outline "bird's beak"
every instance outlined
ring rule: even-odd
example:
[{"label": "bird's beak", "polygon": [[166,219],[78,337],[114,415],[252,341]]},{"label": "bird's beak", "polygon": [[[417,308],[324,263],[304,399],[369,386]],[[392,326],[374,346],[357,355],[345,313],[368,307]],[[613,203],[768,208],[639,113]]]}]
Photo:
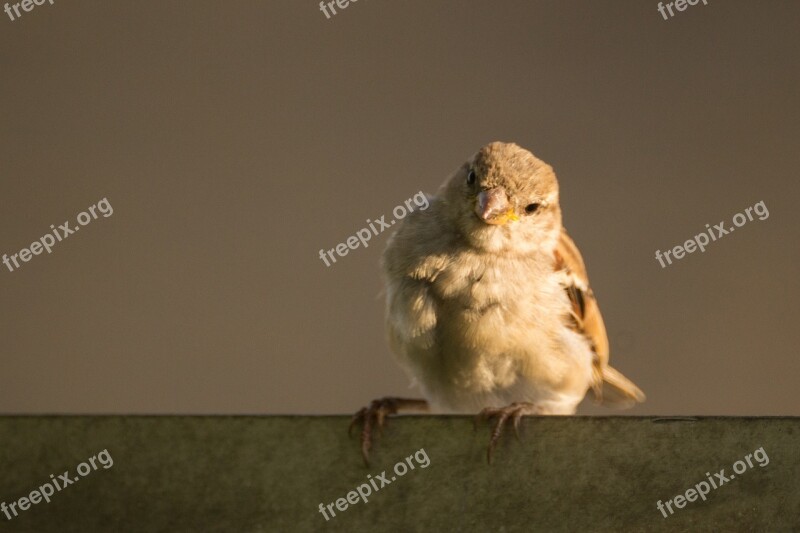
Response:
[{"label": "bird's beak", "polygon": [[515,221],[519,220],[508,200],[505,190],[501,187],[497,187],[492,189],[481,191],[477,196],[475,211],[479,218],[487,224],[498,225],[502,225],[509,221]]}]

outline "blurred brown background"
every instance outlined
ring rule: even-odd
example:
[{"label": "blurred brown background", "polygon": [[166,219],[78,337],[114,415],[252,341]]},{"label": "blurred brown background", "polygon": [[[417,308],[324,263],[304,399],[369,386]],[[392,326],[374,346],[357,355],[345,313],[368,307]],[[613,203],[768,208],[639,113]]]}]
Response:
[{"label": "blurred brown background", "polygon": [[[581,248],[610,333],[613,364],[645,389],[649,402],[625,414],[697,414],[800,415],[798,297],[800,86],[800,3],[789,1],[702,1],[664,22],[654,1],[595,2],[357,1],[328,21],[315,2],[99,2],[54,0],[12,22],[0,12],[0,254],[16,252],[105,196],[115,210],[11,273],[0,264],[0,411],[4,413],[348,413],[377,396],[414,394],[384,343],[379,257],[388,232],[327,268],[318,257],[319,248],[331,248],[420,189],[431,192],[471,153],[491,140],[516,141],[553,165],[560,179],[566,226]],[[763,199],[771,216],[754,222],[663,270],[654,259],[655,249],[666,250]],[[585,403],[580,413],[617,413]]]}]

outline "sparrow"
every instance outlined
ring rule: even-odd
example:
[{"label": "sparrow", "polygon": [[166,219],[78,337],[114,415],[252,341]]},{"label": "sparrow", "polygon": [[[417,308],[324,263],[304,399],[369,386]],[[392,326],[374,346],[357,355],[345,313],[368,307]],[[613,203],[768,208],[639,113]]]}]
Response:
[{"label": "sparrow", "polygon": [[572,415],[589,390],[600,404],[626,408],[645,400],[645,394],[632,382],[609,365],[609,344],[604,323],[580,252],[562,225],[558,182],[552,167],[514,143],[493,142],[481,148],[452,174],[429,201],[429,209],[414,212],[400,222],[381,258],[386,294],[386,325],[389,343],[399,364],[422,391],[424,399],[382,398],[356,413],[350,425],[362,423],[361,445],[365,462],[372,444],[372,428],[384,426],[386,416],[408,410],[428,410],[444,413],[478,413],[479,419],[495,419],[487,452],[488,462],[507,421],[512,421],[515,431],[524,415]]}]

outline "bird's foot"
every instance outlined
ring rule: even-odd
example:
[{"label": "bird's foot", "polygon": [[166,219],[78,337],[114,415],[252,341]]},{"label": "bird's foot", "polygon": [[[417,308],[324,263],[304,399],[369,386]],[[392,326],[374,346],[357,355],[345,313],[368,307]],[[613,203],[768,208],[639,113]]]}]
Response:
[{"label": "bird's foot", "polygon": [[352,434],[352,428],[359,424],[363,424],[360,438],[361,442],[361,451],[366,465],[369,466],[369,454],[373,440],[373,429],[377,428],[380,435],[387,416],[396,414],[400,411],[427,411],[429,407],[426,400],[387,397],[373,400],[368,407],[363,408],[353,415],[347,434]]},{"label": "bird's foot", "polygon": [[519,434],[518,429],[521,418],[526,415],[539,414],[541,410],[533,404],[526,402],[516,402],[507,406],[496,408],[489,407],[482,410],[477,416],[475,421],[476,425],[478,421],[490,420],[493,418],[497,418],[492,430],[487,452],[487,463],[492,464],[492,455],[507,422],[510,418],[513,424],[515,434],[519,439]]}]

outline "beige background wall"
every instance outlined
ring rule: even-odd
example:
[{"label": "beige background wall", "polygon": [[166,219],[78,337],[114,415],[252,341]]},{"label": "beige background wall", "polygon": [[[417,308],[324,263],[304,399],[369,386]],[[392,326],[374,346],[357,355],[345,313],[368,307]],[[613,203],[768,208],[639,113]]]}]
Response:
[{"label": "beige background wall", "polygon": [[[115,2],[54,0],[12,22],[0,11],[0,253],[13,254],[105,196],[115,210],[11,273],[0,264],[0,413],[347,413],[377,396],[414,394],[384,344],[378,261],[387,233],[327,268],[317,256],[421,189],[430,192],[477,147],[492,140],[514,140],[552,164],[560,178],[566,225],[582,250],[609,329],[613,363],[645,389],[649,401],[628,414],[800,414],[798,299],[798,178],[800,126],[800,3],[711,0],[663,21],[652,1],[576,2],[358,1],[328,21],[314,2]],[[663,270],[652,256],[763,200],[770,218],[750,224]],[[589,405],[581,413],[614,413]]]}]

